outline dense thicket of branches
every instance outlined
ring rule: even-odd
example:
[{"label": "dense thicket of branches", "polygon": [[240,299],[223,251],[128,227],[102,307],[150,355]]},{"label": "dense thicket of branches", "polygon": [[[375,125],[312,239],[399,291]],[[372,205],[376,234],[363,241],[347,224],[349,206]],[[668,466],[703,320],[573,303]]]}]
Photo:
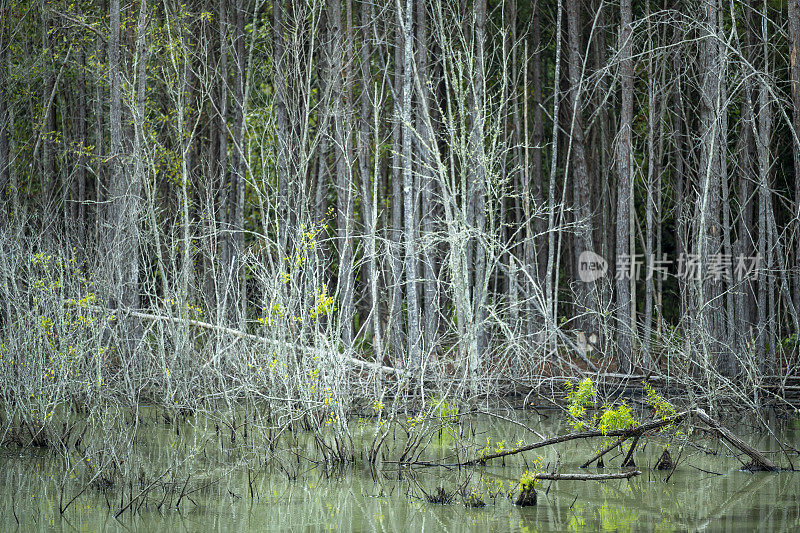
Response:
[{"label": "dense thicket of branches", "polygon": [[[152,345],[167,346],[156,363],[139,356],[143,370],[195,365],[237,364],[230,343],[209,335],[201,344],[184,321],[156,327],[124,310],[202,321],[268,338],[440,377],[453,376],[474,393],[499,380],[529,380],[587,369],[670,374],[711,389],[730,384],[775,385],[797,373],[800,294],[800,1],[779,1],[427,0],[366,1],[154,0],[3,0],[0,34],[0,175],[3,260],[0,334],[8,343],[46,318],[32,288],[85,309],[117,309],[115,317],[92,336],[95,348],[113,342],[119,357],[106,358],[98,379]],[[588,249],[607,259],[609,272],[594,282],[583,282],[578,257]],[[61,277],[54,287],[37,268],[58,262]],[[305,349],[274,356],[279,365],[311,357]],[[641,263],[641,276],[627,276],[630,257]],[[741,275],[753,256],[761,262],[750,276]]]}]

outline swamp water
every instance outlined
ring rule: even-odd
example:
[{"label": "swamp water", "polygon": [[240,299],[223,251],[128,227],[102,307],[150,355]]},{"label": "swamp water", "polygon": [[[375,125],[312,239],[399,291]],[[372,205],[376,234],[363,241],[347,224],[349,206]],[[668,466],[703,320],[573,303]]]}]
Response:
[{"label": "swamp water", "polygon": [[[581,463],[593,455],[602,441],[574,441],[506,458],[504,467],[498,459],[483,467],[398,467],[385,461],[377,470],[359,466],[327,468],[297,456],[316,457],[311,439],[299,439],[292,451],[276,451],[266,468],[251,466],[265,461],[246,456],[264,452],[246,447],[231,448],[223,432],[215,438],[198,440],[199,428],[185,428],[180,438],[154,418],[140,430],[147,438],[140,451],[142,478],[126,488],[90,486],[59,516],[64,465],[45,449],[0,448],[0,531],[318,531],[322,530],[361,531],[745,531],[749,530],[800,531],[800,473],[750,473],[737,470],[741,464],[728,449],[703,433],[695,434],[689,447],[673,442],[669,450],[680,463],[673,474],[651,470],[667,441],[662,437],[649,438],[634,456],[643,474],[630,480],[537,482],[538,506],[518,508],[509,496],[522,474],[541,455],[546,470],[559,461],[559,472],[617,472],[622,458],[616,450],[607,457],[605,470],[578,468]],[[469,422],[467,433],[476,445],[508,449],[540,439],[519,425],[481,415]],[[424,444],[420,460],[455,462],[452,434],[434,432]],[[465,507],[463,497],[457,494],[450,505],[428,503],[424,493],[435,494],[439,486],[450,492],[461,486],[481,497],[486,505],[479,508]],[[545,418],[533,413],[516,413],[523,422],[546,436],[571,432],[570,426],[554,417]],[[771,454],[781,465],[786,462],[760,430],[742,425],[734,429],[739,436]],[[130,510],[115,518],[116,512],[156,478],[158,472],[170,472]],[[795,447],[800,440],[800,429],[796,423],[775,429],[778,436]],[[71,499],[87,484],[76,474],[66,483],[65,500]],[[193,443],[201,442],[190,465],[176,460],[179,449],[190,449]],[[398,457],[400,432],[387,438],[387,459]],[[362,427],[366,442],[374,426],[356,420],[351,425],[356,436]]]}]

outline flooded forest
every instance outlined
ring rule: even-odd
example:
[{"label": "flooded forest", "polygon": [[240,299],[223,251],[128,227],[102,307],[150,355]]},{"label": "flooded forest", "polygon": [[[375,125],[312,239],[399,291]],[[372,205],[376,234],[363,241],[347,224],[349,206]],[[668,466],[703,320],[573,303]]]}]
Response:
[{"label": "flooded forest", "polygon": [[800,0],[0,0],[0,529],[26,531],[118,530],[591,531],[796,530],[800,521],[800,222]]}]

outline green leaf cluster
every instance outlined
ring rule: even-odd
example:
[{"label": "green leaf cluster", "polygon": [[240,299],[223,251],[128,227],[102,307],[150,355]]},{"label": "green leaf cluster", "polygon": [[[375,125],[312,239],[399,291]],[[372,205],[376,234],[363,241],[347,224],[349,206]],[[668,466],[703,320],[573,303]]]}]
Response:
[{"label": "green leaf cluster", "polygon": [[587,377],[579,383],[577,387],[571,382],[566,383],[567,391],[567,399],[569,402],[568,411],[572,419],[571,423],[577,432],[587,428],[594,426],[595,417],[586,421],[587,408],[596,406],[597,402],[596,392],[591,379]]}]

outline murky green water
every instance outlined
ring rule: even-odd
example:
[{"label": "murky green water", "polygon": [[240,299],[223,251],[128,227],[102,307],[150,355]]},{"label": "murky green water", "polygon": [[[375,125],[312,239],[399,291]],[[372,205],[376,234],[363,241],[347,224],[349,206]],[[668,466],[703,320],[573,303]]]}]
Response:
[{"label": "murky green water", "polygon": [[[234,468],[247,454],[247,450],[200,451],[188,471],[185,463],[174,470],[191,476],[174,476],[180,481],[139,500],[136,512],[124,512],[117,520],[113,515],[129,497],[142,491],[138,481],[125,489],[118,487],[103,491],[92,486],[77,498],[62,518],[59,511],[62,484],[68,500],[84,485],[78,478],[63,482],[63,469],[50,452],[9,447],[0,450],[0,528],[4,531],[131,531],[303,531],[336,530],[353,531],[691,531],[800,530],[800,475],[792,472],[754,474],[738,471],[739,462],[731,452],[711,439],[695,438],[696,447],[671,447],[675,458],[680,454],[679,466],[671,476],[649,469],[663,449],[663,440],[651,439],[635,458],[644,473],[635,479],[600,482],[542,482],[536,507],[518,508],[507,495],[535,455],[510,458],[506,463],[468,469],[436,467],[398,468],[386,463],[378,470],[359,467],[326,469],[288,453],[275,455],[267,468]],[[481,420],[474,424],[474,442],[513,447],[518,441],[535,442],[538,438],[519,426],[500,421]],[[559,472],[584,472],[577,467],[595,451],[595,443],[575,441],[539,451],[546,465],[559,464]],[[184,432],[183,441],[176,441],[171,430],[152,429],[153,439],[145,463],[157,473],[159,463],[167,464],[177,443],[191,441]],[[460,485],[482,496],[486,504],[483,508],[466,508],[460,495],[449,505],[427,503],[422,490],[432,493],[439,485],[450,492]],[[421,457],[451,461],[453,439],[446,432],[427,441]],[[557,420],[530,415],[525,423],[550,436],[570,430]],[[757,430],[740,428],[740,434],[767,451],[776,451]],[[780,430],[782,439],[795,445],[800,441],[800,431],[793,428]],[[620,456],[607,463],[606,472],[618,470]],[[773,456],[783,465],[786,458]]]}]

